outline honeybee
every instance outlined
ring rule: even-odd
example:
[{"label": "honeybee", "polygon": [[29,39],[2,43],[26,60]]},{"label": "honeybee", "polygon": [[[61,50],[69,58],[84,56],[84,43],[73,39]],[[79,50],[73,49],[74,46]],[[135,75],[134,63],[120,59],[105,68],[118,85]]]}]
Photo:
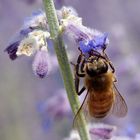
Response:
[{"label": "honeybee", "polygon": [[[115,85],[116,79],[114,74],[115,70],[112,64],[108,58],[106,54],[104,56],[99,54],[100,53],[93,53],[87,57],[85,56],[81,53],[78,58],[77,60],[77,64],[73,64],[75,67],[75,86],[77,94],[80,95],[86,90],[87,90],[84,101],[83,102],[76,115],[75,114],[74,122],[78,117],[78,115],[81,110],[86,107],[87,110],[89,115],[90,116],[94,118],[103,118],[108,115],[109,111],[110,112],[116,116],[120,117],[124,117],[127,113],[127,106],[125,101],[119,92]],[[83,78],[84,84],[84,86],[79,91],[79,86],[80,78]]]}]

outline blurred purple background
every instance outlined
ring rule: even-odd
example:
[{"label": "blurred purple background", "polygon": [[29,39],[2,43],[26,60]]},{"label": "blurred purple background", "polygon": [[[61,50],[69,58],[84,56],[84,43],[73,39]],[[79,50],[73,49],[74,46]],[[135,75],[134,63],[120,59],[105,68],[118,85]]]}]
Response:
[{"label": "blurred purple background", "polygon": [[[1,70],[0,77],[0,140],[50,140],[61,140],[69,135],[69,133],[72,127],[72,116],[63,87],[63,82],[62,82],[53,49],[50,49],[51,60],[54,62],[52,66],[52,72],[44,79],[40,79],[35,76],[32,71],[32,58],[22,57],[14,61],[9,59],[7,54],[3,51],[10,41],[15,35],[22,25],[25,17],[30,16],[34,10],[42,8],[41,0],[36,0],[35,2],[28,0],[0,0],[0,66]],[[100,30],[100,31],[109,33],[110,45],[107,49],[108,55],[112,61],[116,69],[116,73],[118,81],[117,86],[127,103],[129,111],[127,116],[121,120],[112,116],[105,119],[104,122],[118,126],[118,134],[123,135],[127,135],[133,137],[135,134],[140,132],[140,89],[140,64],[139,60],[140,48],[139,46],[140,42],[140,27],[139,29],[140,21],[139,15],[140,11],[140,1],[138,0],[133,1],[111,0],[101,1],[103,0],[55,0],[57,9],[64,5],[67,6],[73,6],[82,18],[84,25]],[[77,59],[78,54],[73,51],[77,48],[68,41],[68,46],[69,55],[73,57],[73,61]],[[65,108],[59,108],[59,106],[65,106]]]}]

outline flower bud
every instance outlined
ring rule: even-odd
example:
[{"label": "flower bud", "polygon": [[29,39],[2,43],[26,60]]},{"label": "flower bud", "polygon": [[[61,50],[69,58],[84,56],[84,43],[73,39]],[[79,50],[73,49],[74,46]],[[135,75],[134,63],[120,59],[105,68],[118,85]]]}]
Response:
[{"label": "flower bud", "polygon": [[60,10],[57,10],[57,13],[59,20],[64,19],[66,19],[72,16],[78,17],[78,15],[75,9],[71,7],[67,7],[63,6]]},{"label": "flower bud", "polygon": [[46,47],[45,49],[45,45],[44,48],[43,48],[40,50],[38,50],[35,56],[34,61],[32,66],[33,68],[33,70],[35,74],[36,75],[41,78],[44,78],[48,73],[48,53]]}]

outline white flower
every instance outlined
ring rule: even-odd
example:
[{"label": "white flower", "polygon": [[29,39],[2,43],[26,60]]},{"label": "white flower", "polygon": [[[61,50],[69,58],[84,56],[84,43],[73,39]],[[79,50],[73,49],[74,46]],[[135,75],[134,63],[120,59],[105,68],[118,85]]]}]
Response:
[{"label": "white flower", "polygon": [[29,39],[29,37],[24,39],[23,39],[20,44],[16,53],[17,56],[21,55],[25,55],[30,56],[36,51],[37,43],[35,39],[35,38],[30,37]]},{"label": "white flower", "polygon": [[46,39],[50,37],[50,36],[49,32],[40,30],[35,30],[31,32],[30,32],[27,37],[22,40],[20,44],[16,53],[18,56],[21,55],[31,56],[33,54],[38,50],[42,48],[44,45],[47,49],[47,44]]},{"label": "white flower", "polygon": [[29,32],[29,37],[31,37],[35,38],[38,45],[37,49],[41,48],[41,47],[46,45],[46,39],[50,37],[50,33],[46,31],[38,30],[36,30],[34,31],[30,33]]},{"label": "white flower", "polygon": [[74,24],[78,26],[81,26],[82,24],[82,18],[74,16],[75,15],[71,15],[69,16],[65,19],[61,19],[60,22],[61,26],[65,28],[66,27],[70,24]]},{"label": "white flower", "polygon": [[71,15],[77,16],[78,18],[78,15],[75,9],[71,7],[67,7],[63,6],[60,10],[57,11],[58,18],[61,19],[65,19]]},{"label": "white flower", "polygon": [[50,37],[50,33],[46,31],[40,30],[35,30],[31,32],[30,31],[29,36],[39,37],[37,36],[44,36],[45,38],[49,38]]},{"label": "white flower", "polygon": [[68,24],[75,24],[77,26],[81,26],[82,24],[82,18],[80,17],[78,17],[78,15],[74,9],[70,7],[63,7],[61,10],[57,11],[58,16],[60,23],[60,29],[63,31],[65,31],[67,27],[68,26],[70,25]]}]

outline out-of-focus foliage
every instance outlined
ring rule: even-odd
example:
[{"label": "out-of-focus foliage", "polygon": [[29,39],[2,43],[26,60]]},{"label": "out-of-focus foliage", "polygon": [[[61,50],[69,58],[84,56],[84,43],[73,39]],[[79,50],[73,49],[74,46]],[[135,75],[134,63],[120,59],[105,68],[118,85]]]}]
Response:
[{"label": "out-of-focus foliage", "polygon": [[[50,60],[52,72],[44,79],[40,79],[35,77],[31,69],[32,62],[33,60],[23,57],[21,57],[13,62],[12,63],[3,51],[8,44],[9,40],[13,38],[14,35],[21,27],[25,18],[29,16],[34,10],[42,8],[41,1],[37,0],[33,4],[19,0],[0,0],[0,53],[1,51],[0,60],[0,69],[1,67],[0,79],[0,140],[39,140],[37,139],[45,140],[62,140],[63,138],[68,136],[72,126],[72,115],[70,110],[67,111],[62,108],[58,108],[60,110],[60,114],[64,116],[57,119],[57,108],[47,113],[49,101],[48,99],[54,100],[61,95],[60,91],[63,87],[63,83],[60,77],[59,69],[54,54],[53,46],[48,49],[52,58]],[[139,72],[140,68],[139,63],[139,54],[140,50],[139,46],[140,28],[139,29],[140,21],[138,17],[140,1],[139,0],[131,1],[113,0],[115,1],[108,0],[104,1],[100,0],[55,0],[56,6],[60,8],[62,5],[73,6],[79,14],[79,16],[83,18],[83,24],[92,28],[94,28],[103,32],[108,32],[109,34],[110,45],[107,49],[107,53],[116,68],[116,73],[118,81],[117,86],[119,90],[127,102],[129,111],[127,116],[123,119],[114,118],[113,116],[108,117],[102,121],[117,126],[117,135],[125,135],[133,138],[138,133],[140,132],[140,124],[139,126],[140,119],[139,115],[140,109],[140,104],[139,100],[140,96],[140,76]],[[67,41],[68,51],[69,55],[72,56],[73,61],[77,60],[78,53],[74,44]],[[54,114],[53,123],[47,119],[50,114],[50,116]],[[41,110],[39,109],[45,104],[46,109]],[[51,42],[48,46],[52,46]]]}]

